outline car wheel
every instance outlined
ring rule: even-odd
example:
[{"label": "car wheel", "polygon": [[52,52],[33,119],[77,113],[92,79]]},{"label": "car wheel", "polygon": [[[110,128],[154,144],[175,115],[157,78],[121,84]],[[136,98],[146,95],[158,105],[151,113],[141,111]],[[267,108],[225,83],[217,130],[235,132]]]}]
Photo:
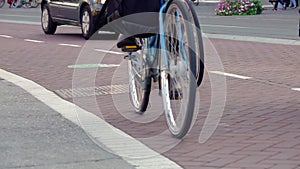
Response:
[{"label": "car wheel", "polygon": [[42,28],[46,35],[47,34],[54,34],[57,28],[57,23],[52,20],[49,10],[49,8],[48,4],[44,4],[42,8],[41,21]]},{"label": "car wheel", "polygon": [[82,34],[85,39],[89,39],[92,35],[94,32],[94,24],[93,19],[90,8],[88,7],[90,6],[85,6],[82,11],[81,14],[81,26]]}]

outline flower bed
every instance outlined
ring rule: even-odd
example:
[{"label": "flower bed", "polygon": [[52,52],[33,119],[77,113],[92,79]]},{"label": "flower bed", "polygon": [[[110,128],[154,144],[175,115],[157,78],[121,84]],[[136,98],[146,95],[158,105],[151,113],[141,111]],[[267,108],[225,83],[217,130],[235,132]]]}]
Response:
[{"label": "flower bed", "polygon": [[218,15],[222,16],[239,15],[252,15],[261,14],[263,9],[262,6],[261,0],[221,0],[219,4],[218,2],[216,9],[215,10],[215,14]]}]

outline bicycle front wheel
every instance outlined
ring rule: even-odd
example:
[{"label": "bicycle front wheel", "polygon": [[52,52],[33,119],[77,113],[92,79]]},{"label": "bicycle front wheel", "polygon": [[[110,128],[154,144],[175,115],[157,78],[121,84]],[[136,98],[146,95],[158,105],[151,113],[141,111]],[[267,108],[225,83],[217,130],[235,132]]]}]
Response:
[{"label": "bicycle front wheel", "polygon": [[[163,42],[166,49],[161,50],[167,54],[162,56],[161,85],[165,115],[168,127],[172,135],[177,138],[181,138],[185,136],[189,130],[192,122],[193,117],[197,84],[195,79],[196,73],[196,57],[190,46],[195,45],[192,25],[189,22],[194,18],[189,12],[189,6],[184,0],[174,0],[169,4],[166,14],[164,24],[164,39],[160,39],[162,44]],[[164,66],[169,68],[163,68]]]}]

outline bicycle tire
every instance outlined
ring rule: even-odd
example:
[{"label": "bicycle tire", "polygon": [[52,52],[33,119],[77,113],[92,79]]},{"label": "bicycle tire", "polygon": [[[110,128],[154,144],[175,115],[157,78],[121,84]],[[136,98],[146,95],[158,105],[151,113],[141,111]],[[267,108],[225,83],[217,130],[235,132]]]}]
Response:
[{"label": "bicycle tire", "polygon": [[0,0],[0,8],[2,8],[4,6],[5,2],[5,0]]},{"label": "bicycle tire", "polygon": [[[135,109],[135,112],[139,114],[143,114],[146,110],[148,106],[151,89],[151,77],[149,76],[149,72],[142,57],[142,52],[136,52],[129,57],[131,57],[128,61],[129,82],[129,94],[131,103]],[[138,65],[136,64],[140,63],[143,65]],[[134,59],[138,59],[139,60],[134,60]]]},{"label": "bicycle tire", "polygon": [[26,2],[25,5],[26,8],[32,8],[31,3],[32,2]]},{"label": "bicycle tire", "polygon": [[204,73],[204,49],[203,45],[202,34],[200,25],[195,9],[192,7],[194,6],[193,2],[188,1],[187,3],[188,3],[191,14],[193,18],[192,21],[192,25],[193,23],[195,27],[194,33],[196,44],[198,43],[193,50],[194,51],[195,51],[197,65],[196,66],[196,78],[197,86],[200,86],[202,82]]},{"label": "bicycle tire", "polygon": [[30,0],[30,1],[26,3],[26,7],[29,8],[37,8],[39,6],[39,2],[38,4],[37,0]]},{"label": "bicycle tire", "polygon": [[[193,17],[189,12],[189,7],[186,1],[182,0],[173,0],[169,5],[166,12],[164,23],[165,34],[160,42],[165,44],[166,50],[162,49],[162,52],[166,51],[169,69],[165,70],[161,68],[161,83],[162,95],[166,120],[169,130],[174,137],[179,138],[183,138],[188,132],[191,126],[194,112],[195,99],[197,86],[195,77],[196,69],[196,59],[195,55],[189,46],[194,44],[194,37],[191,33],[192,29],[192,25],[187,23],[192,22]],[[176,25],[178,21],[179,21],[180,25]],[[161,63],[165,63],[163,59]],[[173,19],[176,18],[176,21]]]}]

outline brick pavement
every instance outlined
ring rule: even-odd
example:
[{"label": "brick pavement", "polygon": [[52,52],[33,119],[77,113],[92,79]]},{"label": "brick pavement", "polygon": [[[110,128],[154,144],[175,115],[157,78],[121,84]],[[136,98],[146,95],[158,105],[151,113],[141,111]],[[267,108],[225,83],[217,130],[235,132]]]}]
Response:
[{"label": "brick pavement", "polygon": [[[298,73],[289,74],[292,69],[298,70],[297,65],[299,62],[295,53],[299,53],[298,46],[287,46],[266,44],[249,42],[242,42],[214,39],[213,43],[220,54],[226,71],[253,77],[253,80],[244,81],[239,79],[227,78],[227,85],[228,89],[226,106],[223,118],[218,128],[213,137],[203,144],[198,143],[198,138],[202,125],[210,104],[210,87],[209,80],[206,78],[200,89],[201,100],[200,115],[190,134],[185,140],[169,151],[163,154],[187,168],[285,168],[295,168],[299,167],[300,144],[298,131],[300,126],[297,124],[299,120],[299,93],[291,90],[290,87],[296,87],[299,82]],[[116,109],[116,106],[112,105],[113,99],[109,99],[104,96],[97,97],[99,106],[104,114],[105,119],[117,127],[138,138],[150,137],[164,131],[165,127],[163,118],[161,117],[156,121],[149,124],[143,124],[135,123],[122,117]],[[292,61],[286,59],[286,54]],[[241,54],[241,51],[250,51]],[[152,147],[159,149],[154,144]],[[156,97],[155,94],[150,97]]]},{"label": "brick pavement", "polygon": [[[199,136],[211,102],[211,86],[207,72],[203,83],[199,89],[200,93],[200,106],[198,118],[189,135],[175,147],[163,154],[188,169],[221,169],[254,169],[267,168],[296,169],[300,168],[300,136],[299,132],[300,126],[300,103],[300,92],[290,90],[294,87],[300,87],[300,79],[297,73],[300,69],[300,53],[299,46],[266,44],[262,43],[212,39],[213,43],[221,57],[226,72],[253,77],[249,80],[244,80],[227,77],[227,95],[225,111],[217,129],[209,140],[201,145],[198,141]],[[46,47],[40,44],[32,48],[23,41],[11,39],[9,43],[3,45],[1,57],[1,68],[33,80],[53,91],[71,87],[72,73],[66,66],[75,63],[80,49],[54,46],[57,40],[51,39]],[[112,104],[115,96],[96,96],[97,102],[105,119],[112,124],[133,136],[142,140],[151,136],[155,136],[166,129],[163,117],[158,115],[157,120],[147,124],[135,123],[125,118],[117,110],[117,106]],[[116,68],[99,68],[96,80],[96,86],[109,84]],[[123,60],[118,57],[106,56],[103,61],[107,63],[118,63]],[[76,98],[84,106],[91,105],[88,98]],[[97,109],[91,106],[85,109],[100,115]],[[148,142],[147,144],[155,149],[161,148]],[[151,97],[155,100],[159,98],[155,92]],[[12,44],[18,45],[17,51]],[[133,113],[129,108],[127,113]]]},{"label": "brick pavement", "polygon": [[[254,77],[250,80],[244,80],[231,78],[227,78],[227,97],[225,111],[219,126],[214,134],[206,143],[201,144],[197,141],[210,105],[210,83],[207,72],[204,82],[200,88],[200,95],[201,99],[199,116],[189,135],[179,144],[163,154],[182,165],[185,168],[232,168],[256,169],[265,168],[278,168],[289,169],[299,168],[300,149],[299,130],[300,126],[298,122],[300,119],[299,113],[300,107],[299,101],[300,93],[290,89],[293,87],[298,87],[299,81],[298,73],[290,73],[299,70],[299,46],[280,45],[212,39],[212,41],[221,57],[226,72],[234,73]],[[98,96],[97,99],[102,114],[107,121],[142,141],[152,136],[158,135],[166,129],[162,115],[155,121],[148,124],[135,123],[123,117],[121,112],[117,109],[119,103],[114,102],[114,97]],[[145,141],[145,143],[157,151],[161,151],[161,147],[149,142]],[[98,80],[101,84],[107,84],[107,76],[98,78],[106,81]],[[113,72],[105,72],[109,77],[113,76]],[[158,98],[156,92],[150,97]],[[115,60],[111,57],[107,57],[106,60]],[[130,106],[126,111],[132,113]],[[97,114],[96,110],[89,109]],[[84,97],[79,102],[84,102]],[[239,51],[249,51],[242,53]],[[123,72],[124,77],[127,72]],[[121,94],[116,97],[122,97]]]}]

